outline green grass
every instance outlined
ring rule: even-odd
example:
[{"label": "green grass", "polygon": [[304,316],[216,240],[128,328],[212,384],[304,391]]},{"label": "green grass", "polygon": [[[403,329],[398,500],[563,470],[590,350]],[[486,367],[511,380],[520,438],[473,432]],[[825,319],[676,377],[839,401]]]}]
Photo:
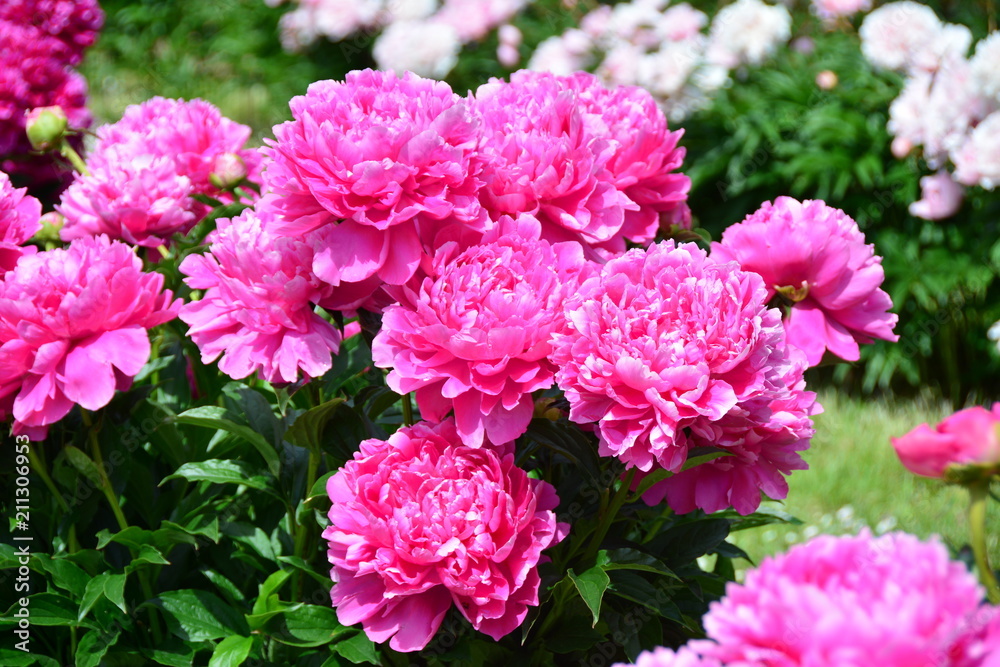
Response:
[{"label": "green grass", "polygon": [[[800,519],[803,524],[769,526],[734,534],[734,539],[757,563],[762,557],[779,552],[817,533],[854,533],[864,525],[874,531],[902,530],[924,538],[938,534],[955,553],[968,542],[966,512],[968,497],[964,489],[911,474],[900,464],[889,438],[901,435],[922,422],[935,423],[953,411],[945,404],[924,400],[850,399],[835,391],[827,390],[819,394],[826,412],[815,418],[817,432],[810,449],[804,455],[811,469],[794,473],[789,479],[790,491],[784,503],[771,505]],[[1000,564],[1000,503],[991,501],[988,513],[989,546],[994,566]]]}]

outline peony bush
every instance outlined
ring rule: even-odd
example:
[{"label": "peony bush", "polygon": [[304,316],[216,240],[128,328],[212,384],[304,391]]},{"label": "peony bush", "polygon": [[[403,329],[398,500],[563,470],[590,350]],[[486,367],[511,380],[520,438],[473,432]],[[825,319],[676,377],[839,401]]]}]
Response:
[{"label": "peony bush", "polygon": [[[784,5],[738,0],[709,15],[690,5],[644,0],[565,10],[580,26],[550,25],[546,40],[529,39],[514,23],[535,10],[532,2],[345,2],[301,0],[279,24],[285,48],[307,50],[319,39],[381,32],[371,47],[377,65],[311,83],[256,148],[253,129],[205,100],[158,96],[132,105],[81,141],[90,116],[81,94],[24,98],[9,159],[57,165],[64,188],[51,202],[22,187],[18,169],[0,172],[0,414],[10,430],[10,521],[0,527],[0,578],[17,594],[0,609],[0,665],[298,665],[587,664],[775,667],[869,665],[988,667],[1000,661],[1000,590],[986,550],[985,506],[1000,468],[998,408],[972,407],[892,440],[905,469],[968,489],[971,562],[939,542],[901,533],[818,536],[737,575],[734,562],[751,559],[733,540],[733,532],[794,520],[761,504],[785,499],[820,423],[816,384],[827,365],[861,362],[863,346],[901,341],[886,263],[863,214],[786,188],[734,215],[694,197],[714,163],[692,160],[687,143],[698,123],[679,124],[783,54],[798,27]],[[974,104],[944,110],[934,123],[915,111],[921,100],[990,93],[990,37],[968,62],[971,35],[917,3],[813,2],[808,20],[826,32],[859,28],[858,57],[909,78],[886,116],[900,159],[918,146],[934,170],[913,213],[944,220],[962,203],[954,184],[988,187],[989,118]],[[0,12],[0,32],[16,33],[70,83],[102,20],[95,4],[13,1]],[[479,50],[496,29],[496,59],[513,70],[531,42],[530,66],[462,88],[444,81],[462,47]],[[837,73],[827,71],[815,86],[836,90]],[[8,74],[38,84],[45,69]]]}]

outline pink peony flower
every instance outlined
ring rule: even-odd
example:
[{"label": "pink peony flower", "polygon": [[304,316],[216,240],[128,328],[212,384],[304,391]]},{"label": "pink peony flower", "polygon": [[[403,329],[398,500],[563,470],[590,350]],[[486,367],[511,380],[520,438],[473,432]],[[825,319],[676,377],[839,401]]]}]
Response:
[{"label": "pink peony flower", "polygon": [[710,641],[691,641],[690,649],[730,665],[757,665],[761,667],[838,667],[853,666],[908,667],[946,664],[943,653],[968,616],[976,610],[984,593],[964,564],[950,560],[946,548],[937,541],[924,542],[901,532],[873,538],[867,530],[858,535],[842,537],[820,536],[777,557],[765,559],[759,567],[748,572],[744,584],[728,583],[725,598],[712,604],[703,621]]},{"label": "pink peony flower", "polygon": [[119,146],[102,152],[104,159],[90,164],[90,175],[78,177],[63,194],[61,202],[56,208],[67,220],[59,233],[63,241],[103,235],[139,246],[156,247],[166,244],[175,233],[186,234],[207,211],[207,207],[192,198],[195,192],[190,179],[177,173],[175,163],[169,157],[144,154],[132,158],[124,147]]},{"label": "pink peony flower", "polygon": [[117,123],[103,126],[97,130],[98,140],[88,159],[89,175],[78,175],[56,208],[67,219],[60,236],[65,240],[103,234],[139,245],[155,247],[168,243],[173,234],[186,233],[210,211],[208,206],[193,199],[192,195],[205,195],[225,201],[233,201],[233,196],[217,187],[219,162],[236,158],[243,162],[247,180],[260,182],[261,157],[255,149],[244,148],[252,129],[222,116],[217,108],[202,100],[187,101],[155,97],[141,104],[129,106]]},{"label": "pink peony flower", "polygon": [[[312,266],[316,276],[333,286],[358,286],[358,291],[369,295],[383,283],[398,285],[410,280],[423,260],[427,264],[443,228],[456,227],[483,232],[486,220],[477,198],[481,160],[477,152],[478,120],[446,84],[417,77],[365,70],[348,73],[346,82],[324,81],[311,84],[306,95],[291,101],[294,120],[275,127],[275,139],[265,151],[272,160],[264,176],[270,192],[262,202],[275,210],[275,233],[292,236],[319,229],[325,236],[324,247],[317,253]],[[358,304],[342,303],[342,309]]]},{"label": "pink peony flower", "polygon": [[[570,419],[578,423],[597,423],[601,455],[618,457],[629,467],[645,472],[660,468],[679,473],[690,451],[686,430],[697,428],[717,442],[746,447],[746,453],[759,449],[758,436],[745,431],[758,426],[764,431],[778,431],[774,439],[782,438],[781,415],[773,416],[768,402],[795,401],[799,375],[790,370],[779,311],[766,308],[767,294],[760,276],[740,270],[736,263],[715,261],[693,244],[676,245],[668,240],[644,250],[632,250],[608,263],[599,277],[588,279],[566,306],[569,327],[555,336],[550,360],[559,368],[555,379],[571,405]],[[732,426],[734,433],[723,438],[726,426]],[[798,426],[798,431],[804,437],[808,429]],[[787,449],[802,448],[792,443]]]},{"label": "pink peony flower", "polygon": [[773,204],[767,202],[756,212],[724,232],[721,243],[712,243],[712,255],[722,261],[738,261],[744,270],[756,272],[763,277],[770,298],[779,292],[794,301],[785,322],[789,344],[804,351],[810,366],[818,365],[826,349],[845,360],[859,360],[859,343],[870,343],[874,337],[895,342],[898,338],[892,331],[898,316],[887,311],[892,305],[890,297],[879,288],[884,278],[880,257],[876,256],[853,219],[819,200],[800,202],[788,197],[779,197]]},{"label": "pink peony flower", "polygon": [[811,416],[823,412],[814,392],[806,391],[802,377],[806,366],[804,355],[792,348],[789,360],[779,367],[783,379],[774,390],[762,396],[744,401],[719,420],[696,419],[677,438],[679,442],[686,442],[688,448],[711,448],[723,450],[727,456],[701,464],[654,484],[642,498],[647,504],[655,505],[664,499],[677,514],[685,514],[699,508],[709,513],[732,507],[742,515],[752,514],[760,506],[762,492],[773,500],[786,498],[789,490],[785,476],[808,467],[799,453],[808,448],[814,432]]},{"label": "pink peony flower", "polygon": [[557,523],[554,511],[559,501],[551,484],[530,478],[514,464],[512,448],[470,448],[463,445],[451,419],[434,426],[422,422],[399,430],[385,442],[370,439],[361,443],[360,452],[329,480],[326,488],[333,504],[329,514],[331,525],[324,531],[334,583],[330,594],[341,624],[362,623],[367,636],[378,643],[388,640],[395,651],[420,651],[430,641],[453,603],[476,629],[498,640],[520,626],[530,607],[538,604],[539,577],[537,567],[543,550],[564,538],[569,526]]},{"label": "pink peony flower", "polygon": [[380,331],[372,346],[373,361],[377,367],[392,368],[386,383],[400,395],[414,390],[423,418],[440,422],[453,408],[459,434],[466,445],[479,448],[486,439],[496,443],[506,443],[525,433],[534,410],[533,391],[551,388],[556,368],[548,359],[552,334],[565,326],[563,304],[590,270],[577,243],[550,244],[540,239],[540,224],[527,214],[516,221],[505,219],[477,245],[459,254],[454,244],[444,247],[435,258],[433,278],[426,278],[419,287],[401,289],[398,303],[385,310]]},{"label": "pink peony flower", "polygon": [[179,267],[189,287],[206,291],[200,300],[186,304],[180,312],[180,318],[190,326],[189,335],[201,351],[203,362],[210,363],[220,356],[219,369],[234,379],[242,379],[257,371],[263,379],[273,383],[290,383],[298,380],[300,372],[307,377],[319,377],[332,367],[332,356],[339,351],[341,332],[313,311],[313,304],[322,299],[327,288],[310,273],[315,248],[308,237],[302,239],[276,237],[267,232],[266,215],[248,209],[233,220],[220,220],[208,255],[188,255]]},{"label": "pink peony flower", "polygon": [[22,257],[15,268],[0,279],[0,416],[14,415],[14,431],[44,434],[48,426],[62,419],[75,404],[94,411],[109,403],[116,389],[125,389],[149,358],[150,346],[147,330],[174,318],[182,303],[163,287],[163,275],[143,272],[141,263],[129,246],[100,237],[76,240],[67,247]]},{"label": "pink peony flower", "polygon": [[67,49],[66,64],[77,65],[82,61],[84,50],[93,45],[104,22],[104,14],[96,0],[5,0],[0,6],[0,20],[7,21],[20,25],[32,25],[46,36],[57,38]]},{"label": "pink peony flower", "polygon": [[0,171],[0,276],[13,269],[21,255],[35,252],[34,247],[22,247],[22,245],[41,229],[41,203],[33,197],[26,195],[26,189],[17,189],[13,188],[7,175]]},{"label": "pink peony flower", "polygon": [[978,406],[958,411],[945,419],[933,429],[926,424],[922,424],[903,436],[891,440],[904,466],[914,474],[941,479],[949,465],[983,464],[988,465],[1000,464],[1000,403],[995,403],[991,411]]},{"label": "pink peony flower", "polygon": [[960,634],[947,650],[948,667],[1000,667],[1000,607],[989,605],[983,605],[973,615],[968,618]]},{"label": "pink peony flower", "polygon": [[495,79],[477,90],[477,103],[484,119],[485,132],[482,149],[487,161],[481,198],[492,219],[529,212],[542,222],[544,238],[551,241],[576,240],[586,247],[612,254],[624,252],[626,239],[642,243],[652,240],[660,223],[690,225],[690,214],[685,202],[691,180],[674,170],[680,166],[685,150],[676,148],[681,132],[669,132],[665,118],[648,93],[637,88],[606,90],[593,75],[581,73],[566,77],[524,70],[514,73],[509,84]]},{"label": "pink peony flower", "polygon": [[618,663],[611,667],[723,667],[717,660],[702,657],[685,647],[680,648],[676,653],[672,650],[662,647],[640,653],[633,665]]},{"label": "pink peony flower", "polygon": [[929,220],[936,220],[948,218],[956,214],[961,207],[964,191],[961,185],[957,184],[948,171],[940,171],[933,175],[921,177],[920,182],[922,194],[921,199],[910,204],[909,211],[912,215]]},{"label": "pink peony flower", "polygon": [[[684,130],[669,131],[666,118],[650,94],[639,87],[619,87],[608,90],[594,75],[578,72],[566,81],[576,91],[581,104],[593,124],[605,128],[615,148],[607,166],[616,188],[638,207],[625,210],[621,236],[641,245],[652,241],[661,227],[668,228],[672,225],[691,228],[691,212],[686,202],[691,183],[689,176],[678,172],[687,150],[677,146]],[[624,251],[624,243],[609,249],[616,253]]]}]

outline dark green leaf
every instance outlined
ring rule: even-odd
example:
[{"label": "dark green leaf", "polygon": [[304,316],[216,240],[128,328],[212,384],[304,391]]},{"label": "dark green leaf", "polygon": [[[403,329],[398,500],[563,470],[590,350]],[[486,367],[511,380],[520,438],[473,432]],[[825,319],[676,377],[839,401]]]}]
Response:
[{"label": "dark green leaf", "polygon": [[269,635],[279,642],[293,646],[310,647],[329,644],[354,631],[350,628],[346,628],[338,622],[336,613],[331,607],[312,605],[304,605],[272,619],[267,623],[266,628]]},{"label": "dark green leaf", "polygon": [[567,573],[568,577],[572,580],[581,597],[593,615],[592,628],[597,625],[600,615],[601,601],[610,581],[608,576],[601,566],[597,565],[578,575],[571,568]]},{"label": "dark green leaf", "polygon": [[249,629],[243,616],[213,594],[198,590],[181,590],[161,593],[153,602],[162,608],[169,628],[176,636],[189,641],[199,641],[221,639],[235,634],[248,635]]},{"label": "dark green leaf", "polygon": [[355,664],[379,664],[378,652],[374,643],[364,632],[359,632],[351,638],[337,642],[330,647],[333,651]]},{"label": "dark green leaf", "polygon": [[286,438],[289,442],[305,448],[318,447],[322,444],[324,430],[328,422],[334,418],[340,407],[344,402],[344,398],[335,398],[311,409],[298,416],[286,433]]},{"label": "dark green leaf", "polygon": [[176,422],[221,430],[239,436],[251,444],[261,455],[265,461],[271,473],[276,477],[280,474],[280,463],[274,447],[263,436],[247,426],[239,424],[228,418],[229,413],[223,408],[216,406],[204,406],[185,411],[174,418]]},{"label": "dark green leaf", "polygon": [[174,473],[164,478],[161,484],[172,479],[181,478],[191,481],[207,481],[219,484],[238,484],[273,493],[273,480],[255,470],[248,464],[242,461],[234,460],[220,460],[215,459],[194,463],[185,463]]},{"label": "dark green leaf", "polygon": [[91,631],[82,636],[78,644],[75,656],[76,667],[98,667],[110,647],[116,643],[121,633],[120,627],[116,626],[108,632]]}]

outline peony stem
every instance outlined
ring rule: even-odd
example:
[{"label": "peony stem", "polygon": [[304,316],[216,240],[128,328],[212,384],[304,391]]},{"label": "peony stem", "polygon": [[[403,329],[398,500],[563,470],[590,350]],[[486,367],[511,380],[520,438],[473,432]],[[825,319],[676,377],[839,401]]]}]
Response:
[{"label": "peony stem", "polygon": [[90,172],[85,163],[80,156],[64,137],[60,147],[60,154],[68,160],[76,171],[85,176],[89,176]]},{"label": "peony stem", "polygon": [[986,503],[989,493],[989,480],[980,480],[968,486],[970,494],[969,521],[972,547],[981,582],[986,587],[989,601],[993,604],[1000,604],[1000,586],[990,565],[988,555],[986,541]]},{"label": "peony stem", "polygon": [[[97,434],[97,429],[93,427],[93,423],[87,410],[81,408],[82,421],[87,429],[95,463],[97,468],[103,492],[111,507],[121,531],[125,531],[129,527],[116,496],[106,470]],[[152,588],[145,572],[140,572],[139,577],[140,583],[143,593],[147,600],[154,598]],[[151,627],[157,646],[162,640],[162,635],[156,615],[150,610]],[[136,551],[130,548],[134,559]]]},{"label": "peony stem", "polygon": [[[312,489],[316,482],[322,455],[319,445],[314,443],[310,445],[304,498],[303,502],[307,502]],[[309,562],[312,558],[306,558],[306,546],[310,542],[311,532],[308,525],[299,525],[295,522],[294,555]],[[304,579],[301,572],[297,571],[293,574],[294,580],[294,588],[298,599],[302,598]]]},{"label": "peony stem", "polygon": [[596,556],[600,546],[607,534],[618,513],[628,497],[634,478],[637,472],[637,468],[632,468],[626,474],[606,511],[602,515],[600,523],[591,541],[587,554],[587,563]]},{"label": "peony stem", "polygon": [[107,473],[97,435],[97,431],[94,427],[87,410],[81,410],[83,423],[87,429],[93,457],[95,462],[101,483],[102,491],[107,499],[120,529],[124,531],[129,527],[116,496]]},{"label": "peony stem", "polygon": [[404,424],[406,426],[412,426],[414,422],[414,418],[412,405],[410,395],[409,393],[403,395],[402,400],[402,409]]},{"label": "peony stem", "polygon": [[57,502],[64,513],[69,511],[69,507],[59,492],[52,479],[47,472],[45,465],[36,452],[34,447],[29,446],[28,451],[28,457],[33,470],[43,481]]}]

